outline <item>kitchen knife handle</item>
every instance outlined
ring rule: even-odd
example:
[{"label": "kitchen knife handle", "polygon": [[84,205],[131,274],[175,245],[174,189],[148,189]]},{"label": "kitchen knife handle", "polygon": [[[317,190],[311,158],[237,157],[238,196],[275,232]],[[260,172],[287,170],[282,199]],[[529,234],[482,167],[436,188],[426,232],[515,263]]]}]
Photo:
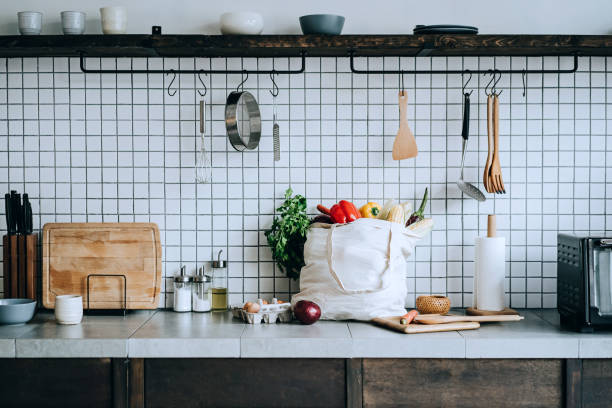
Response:
[{"label": "kitchen knife handle", "polygon": [[8,235],[10,235],[13,233],[12,228],[12,221],[11,212],[12,214],[11,208],[12,204],[11,197],[9,193],[5,194],[5,213]]},{"label": "kitchen knife handle", "polygon": [[467,92],[464,95],[464,108],[463,112],[462,133],[462,137],[464,140],[468,140],[469,136],[469,131],[470,109],[470,96]]}]

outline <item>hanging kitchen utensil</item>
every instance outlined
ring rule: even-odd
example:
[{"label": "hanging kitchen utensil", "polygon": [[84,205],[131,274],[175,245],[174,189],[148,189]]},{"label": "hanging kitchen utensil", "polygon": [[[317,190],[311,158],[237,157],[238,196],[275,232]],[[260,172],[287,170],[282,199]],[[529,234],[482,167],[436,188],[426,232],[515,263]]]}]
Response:
[{"label": "hanging kitchen utensil", "polygon": [[[464,103],[462,133],[462,148],[461,169],[460,178],[456,183],[460,190],[467,195],[472,198],[479,201],[485,201],[486,199],[481,191],[475,186],[464,180],[464,168],[465,154],[469,137],[470,100],[471,91],[470,93],[465,92],[465,87],[470,80],[469,78],[467,82],[463,87]],[[471,79],[471,72],[470,77]]]},{"label": "hanging kitchen utensil", "polygon": [[205,103],[204,98],[206,94],[206,87],[198,73],[198,77],[205,90],[202,93],[199,89],[198,92],[202,98],[199,103],[200,115],[200,149],[196,160],[195,177],[196,183],[207,183],[211,182],[211,163],[205,148],[205,141],[204,137],[206,124],[205,115]]},{"label": "hanging kitchen utensil", "polygon": [[493,191],[500,194],[505,192],[505,187],[503,183],[501,168],[499,157],[499,94],[493,94],[493,127],[494,145],[493,158],[491,166],[489,181],[493,188]]},{"label": "hanging kitchen utensil", "polygon": [[392,153],[393,160],[401,160],[416,157],[418,153],[418,150],[414,136],[408,125],[407,118],[407,96],[403,84],[403,76],[401,76],[401,90],[399,93],[400,124],[398,132],[394,141]]},{"label": "hanging kitchen utensil", "polygon": [[276,98],[279,93],[279,89],[273,77],[274,73],[273,71],[270,75],[273,86],[273,90],[269,90],[273,98],[273,141],[274,161],[280,161],[280,130],[277,121]]},{"label": "hanging kitchen utensil", "polygon": [[236,151],[253,150],[258,146],[261,135],[261,117],[258,104],[254,96],[248,91],[241,90],[241,88],[248,78],[248,73],[246,77],[237,88],[237,89],[229,94],[226,101],[225,114],[225,121],[227,134],[231,144]]},{"label": "hanging kitchen utensil", "polygon": [[493,82],[494,78],[494,74],[491,70],[492,77],[488,84],[485,87],[485,93],[487,96],[487,125],[488,147],[488,153],[486,162],[484,167],[483,178],[483,184],[486,191],[490,193],[494,192],[489,182],[490,171],[492,162],[493,152],[493,108],[492,93],[487,92],[489,85]]}]

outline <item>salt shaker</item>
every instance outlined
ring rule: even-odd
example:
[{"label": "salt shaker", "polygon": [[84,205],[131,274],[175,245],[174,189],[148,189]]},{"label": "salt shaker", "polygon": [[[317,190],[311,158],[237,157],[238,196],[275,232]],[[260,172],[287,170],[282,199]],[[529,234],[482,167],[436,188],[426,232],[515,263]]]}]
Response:
[{"label": "salt shaker", "polygon": [[212,262],[212,269],[213,273],[212,280],[212,310],[227,310],[227,262],[221,260],[222,249],[220,250],[217,257],[217,260]]},{"label": "salt shaker", "polygon": [[211,285],[211,277],[204,274],[204,267],[200,267],[197,274],[193,277],[192,292],[192,311],[199,312],[207,312],[211,310],[211,301],[210,297]]},{"label": "salt shaker", "polygon": [[180,275],[174,277],[174,312],[186,312],[191,311],[191,298],[192,296],[191,289],[193,278],[186,274],[186,267],[182,266],[180,271]]}]

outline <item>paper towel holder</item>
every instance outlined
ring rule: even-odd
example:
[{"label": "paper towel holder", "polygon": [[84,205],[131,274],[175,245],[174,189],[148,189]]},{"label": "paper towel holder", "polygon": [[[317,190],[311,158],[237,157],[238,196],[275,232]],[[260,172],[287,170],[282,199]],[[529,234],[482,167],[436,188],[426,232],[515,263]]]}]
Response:
[{"label": "paper towel holder", "polygon": [[496,236],[496,218],[495,214],[490,214],[488,215],[487,224],[487,237],[491,238]]}]

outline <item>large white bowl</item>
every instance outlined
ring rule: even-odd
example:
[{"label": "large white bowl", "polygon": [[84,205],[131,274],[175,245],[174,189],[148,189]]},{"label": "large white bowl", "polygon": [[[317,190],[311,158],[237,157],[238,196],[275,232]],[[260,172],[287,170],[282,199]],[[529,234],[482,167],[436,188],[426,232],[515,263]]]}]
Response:
[{"label": "large white bowl", "polygon": [[221,33],[225,35],[258,35],[263,31],[264,25],[263,17],[258,13],[245,11],[243,12],[228,12],[221,15],[220,24]]}]

